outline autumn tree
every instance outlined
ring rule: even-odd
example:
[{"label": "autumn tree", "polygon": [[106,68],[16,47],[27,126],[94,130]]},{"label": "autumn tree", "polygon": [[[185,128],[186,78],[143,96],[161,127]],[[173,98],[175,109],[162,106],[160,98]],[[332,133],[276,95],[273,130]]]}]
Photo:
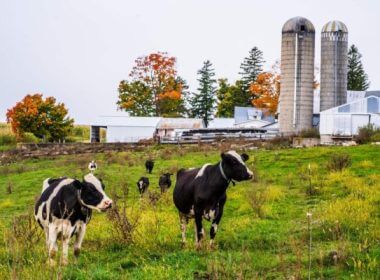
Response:
[{"label": "autumn tree", "polygon": [[74,120],[68,116],[68,111],[63,103],[57,103],[55,97],[48,97],[44,100],[41,94],[35,94],[26,96],[12,108],[8,110],[6,115],[8,124],[10,123],[13,131],[18,137],[22,137],[24,133],[29,132],[42,139],[52,141],[62,141],[70,132],[73,127]]},{"label": "autumn tree", "polygon": [[250,85],[255,82],[257,77],[263,70],[263,65],[265,61],[263,57],[263,52],[255,46],[249,52],[249,54],[240,65],[241,72],[238,73],[241,75],[242,90],[246,95],[247,101],[247,105],[251,103],[252,96],[250,92]]},{"label": "autumn tree", "polygon": [[182,114],[183,110],[184,102],[182,94],[182,89],[186,86],[181,83],[183,80],[177,76],[176,65],[176,58],[168,56],[167,53],[158,52],[137,58],[135,61],[135,65],[129,75],[132,81],[121,81],[119,85],[119,98],[117,104],[119,108],[125,110],[135,116],[177,116]]},{"label": "autumn tree", "polygon": [[280,75],[273,72],[263,72],[257,76],[256,81],[250,85],[250,90],[254,98],[252,100],[252,105],[257,108],[265,109],[272,115],[276,114],[279,100],[280,90]]},{"label": "autumn tree", "polygon": [[198,71],[199,78],[198,79],[199,85],[198,92],[194,94],[191,100],[191,113],[193,117],[197,117],[202,118],[207,128],[209,122],[212,118],[215,107],[216,100],[215,95],[216,89],[215,85],[216,81],[213,77],[215,76],[214,70],[212,67],[212,63],[208,60],[203,63],[203,67]]},{"label": "autumn tree", "polygon": [[347,85],[347,89],[349,90],[364,91],[368,89],[370,84],[368,80],[368,75],[365,73],[363,65],[361,60],[362,56],[358,49],[355,45],[353,45],[349,48],[348,55],[348,62]]}]

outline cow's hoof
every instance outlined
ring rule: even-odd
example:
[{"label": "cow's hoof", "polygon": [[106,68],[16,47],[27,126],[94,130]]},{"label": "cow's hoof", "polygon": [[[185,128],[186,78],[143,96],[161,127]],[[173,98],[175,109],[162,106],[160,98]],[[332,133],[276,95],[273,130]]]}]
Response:
[{"label": "cow's hoof", "polygon": [[187,242],[186,241],[182,241],[181,244],[181,248],[185,248],[187,244]]},{"label": "cow's hoof", "polygon": [[75,257],[79,257],[80,253],[80,248],[75,248],[74,251],[74,255]]},{"label": "cow's hoof", "polygon": [[197,251],[200,251],[202,248],[202,243],[201,242],[197,242],[195,246]]},{"label": "cow's hoof", "polygon": [[216,248],[215,242],[212,240],[210,240],[209,247],[210,250],[215,250]]}]

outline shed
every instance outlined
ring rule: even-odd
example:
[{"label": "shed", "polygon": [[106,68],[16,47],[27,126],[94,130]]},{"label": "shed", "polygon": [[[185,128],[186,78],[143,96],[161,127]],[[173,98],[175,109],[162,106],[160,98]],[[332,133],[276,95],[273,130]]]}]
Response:
[{"label": "shed", "polygon": [[208,128],[229,128],[233,127],[235,123],[235,119],[233,118],[215,118],[209,122]]},{"label": "shed", "polygon": [[338,106],[321,112],[320,115],[320,135],[345,136],[352,136],[358,134],[358,129],[371,123],[380,128],[380,97],[373,95],[367,97],[355,100],[355,101]]},{"label": "shed", "polygon": [[188,118],[161,118],[157,126],[156,134],[157,136],[162,137],[174,138],[183,131],[193,129],[198,129],[203,128],[205,127],[204,123],[202,119]]},{"label": "shed", "polygon": [[98,142],[100,138],[99,132],[100,128],[106,128],[106,142],[126,142],[135,143],[141,140],[152,139],[155,133],[158,124],[162,118],[160,117],[131,117],[126,114],[116,114],[114,115],[105,115],[98,117],[96,121],[91,125],[91,142]]}]

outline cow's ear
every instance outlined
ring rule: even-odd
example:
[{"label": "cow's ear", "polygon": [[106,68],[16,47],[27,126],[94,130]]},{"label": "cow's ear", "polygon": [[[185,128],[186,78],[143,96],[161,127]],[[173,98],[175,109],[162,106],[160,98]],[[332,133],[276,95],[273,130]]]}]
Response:
[{"label": "cow's ear", "polygon": [[79,190],[80,189],[81,189],[83,185],[80,181],[76,180],[74,180],[73,183],[74,187]]},{"label": "cow's ear", "polygon": [[245,153],[241,154],[241,157],[244,162],[246,162],[249,158],[250,157],[246,154]]}]

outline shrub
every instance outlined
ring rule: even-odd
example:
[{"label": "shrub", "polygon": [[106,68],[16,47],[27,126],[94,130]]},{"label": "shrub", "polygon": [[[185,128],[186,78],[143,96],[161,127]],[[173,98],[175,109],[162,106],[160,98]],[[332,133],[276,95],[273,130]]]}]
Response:
[{"label": "shrub", "polygon": [[254,190],[250,192],[249,191],[248,196],[249,202],[256,215],[260,218],[264,218],[265,216],[265,207],[264,209],[265,204],[268,200],[268,198],[267,193],[263,191]]},{"label": "shrub", "polygon": [[375,126],[372,124],[368,124],[367,126],[361,127],[360,127],[358,131],[358,135],[355,138],[356,142],[360,144],[367,144],[365,143],[380,141],[380,128]]},{"label": "shrub", "polygon": [[316,128],[313,128],[304,130],[301,131],[299,136],[303,138],[320,138],[319,130]]},{"label": "shrub", "polygon": [[327,164],[327,169],[331,171],[342,171],[342,170],[351,166],[351,158],[349,154],[339,153],[335,153],[337,154],[332,154],[332,155],[329,162]]}]

